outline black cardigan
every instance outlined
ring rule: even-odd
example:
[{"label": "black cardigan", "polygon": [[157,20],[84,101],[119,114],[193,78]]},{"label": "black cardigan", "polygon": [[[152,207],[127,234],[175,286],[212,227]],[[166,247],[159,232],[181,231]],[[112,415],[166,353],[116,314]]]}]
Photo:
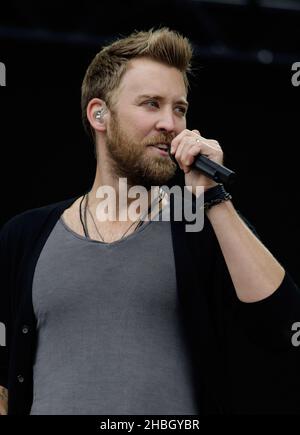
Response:
[{"label": "black cardigan", "polygon": [[[275,413],[298,412],[300,408],[298,396],[300,382],[298,373],[299,361],[299,348],[292,345],[291,338],[294,333],[291,329],[293,323],[300,320],[300,292],[287,271],[279,288],[269,298],[253,303],[244,303],[238,300],[225,262],[212,227],[206,216],[203,230],[197,233],[185,232],[185,222],[175,221],[171,212],[171,225],[178,292],[184,329],[194,368],[194,378],[198,393],[199,414],[216,413]],[[30,414],[33,394],[33,364],[36,346],[37,332],[32,302],[32,284],[35,267],[41,251],[51,231],[61,215],[78,197],[24,212],[10,219],[2,228],[0,234],[0,321],[6,326],[6,346],[0,346],[0,384],[9,390],[9,414]],[[245,220],[254,233],[253,227]],[[171,210],[173,203],[171,194]]]}]

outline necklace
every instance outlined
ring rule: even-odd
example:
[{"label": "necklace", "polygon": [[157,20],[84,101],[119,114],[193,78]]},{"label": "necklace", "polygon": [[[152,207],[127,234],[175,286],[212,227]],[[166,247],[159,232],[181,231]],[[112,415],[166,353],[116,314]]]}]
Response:
[{"label": "necklace", "polygon": [[[83,195],[83,197],[80,202],[80,219],[83,229],[85,236],[85,237],[89,238],[89,235],[87,227],[87,221],[86,216],[87,212],[88,212],[92,220],[96,230],[99,236],[103,242],[105,242],[103,237],[99,231],[92,214],[88,206],[88,193]],[[138,223],[135,229],[133,230],[136,231],[142,224],[142,220],[150,213],[153,206],[158,202],[158,204],[160,203],[163,198],[165,194],[165,193],[162,188],[159,188],[159,193],[157,197],[150,205],[146,213],[143,215],[136,221],[131,224],[123,234],[120,240],[124,238],[124,237],[132,226],[137,223]],[[86,198],[84,210],[84,219],[83,221],[82,214],[82,204],[85,198]]]}]

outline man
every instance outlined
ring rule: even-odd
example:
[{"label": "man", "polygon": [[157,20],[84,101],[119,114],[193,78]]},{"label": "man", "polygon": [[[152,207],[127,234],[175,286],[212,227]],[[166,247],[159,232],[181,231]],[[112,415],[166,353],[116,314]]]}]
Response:
[{"label": "man", "polygon": [[[269,349],[284,366],[292,353],[291,328],[300,310],[300,292],[289,275],[258,238],[236,211],[230,197],[222,187],[191,166],[199,152],[218,163],[223,163],[223,152],[217,141],[204,138],[198,130],[186,128],[188,79],[192,50],[188,40],[166,28],[155,31],[139,32],[117,41],[101,50],[88,68],[82,87],[82,110],[84,126],[93,138],[97,160],[96,174],[92,188],[84,195],[20,214],[9,221],[2,229],[0,242],[1,280],[1,322],[6,326],[7,344],[1,348],[1,412],[12,414],[181,414],[234,413],[245,397],[235,399],[231,379],[235,380],[231,334],[238,328],[242,337]],[[168,147],[184,175],[184,182],[198,199],[197,187],[203,186],[207,206],[203,231],[187,233],[183,221],[167,221],[141,220],[154,199],[159,217],[166,210],[173,210],[174,200],[158,188],[174,179],[177,166],[167,151]],[[141,199],[137,219],[126,214],[134,201],[128,190],[142,186],[147,194]],[[268,410],[275,412],[286,411],[278,393],[269,390]],[[115,219],[104,219],[103,193],[111,193],[105,203]],[[254,401],[249,412],[260,412]],[[249,365],[243,368],[250,377],[253,368]],[[269,373],[276,373],[277,367],[275,363]],[[125,191],[127,201],[119,201]]]}]

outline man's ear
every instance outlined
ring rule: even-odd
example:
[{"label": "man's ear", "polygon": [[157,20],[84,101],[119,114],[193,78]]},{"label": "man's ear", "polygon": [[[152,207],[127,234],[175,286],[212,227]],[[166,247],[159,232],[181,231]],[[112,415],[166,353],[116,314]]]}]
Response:
[{"label": "man's ear", "polygon": [[100,99],[96,98],[92,98],[94,99],[90,100],[87,106],[87,117],[90,123],[92,129],[96,130],[97,131],[102,132],[106,131],[107,117],[108,113],[108,109],[104,101]]}]

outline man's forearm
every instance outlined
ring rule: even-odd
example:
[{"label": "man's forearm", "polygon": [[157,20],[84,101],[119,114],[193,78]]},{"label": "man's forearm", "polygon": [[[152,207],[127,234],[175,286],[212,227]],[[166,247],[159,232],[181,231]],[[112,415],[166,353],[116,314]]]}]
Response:
[{"label": "man's forearm", "polygon": [[7,415],[8,407],[8,390],[4,387],[0,386],[0,415]]},{"label": "man's forearm", "polygon": [[219,243],[238,297],[242,302],[255,302],[271,295],[280,285],[284,277],[285,273],[284,269],[267,249],[257,238],[240,217],[236,211],[230,200],[211,207],[207,212],[207,216],[211,223]]}]

